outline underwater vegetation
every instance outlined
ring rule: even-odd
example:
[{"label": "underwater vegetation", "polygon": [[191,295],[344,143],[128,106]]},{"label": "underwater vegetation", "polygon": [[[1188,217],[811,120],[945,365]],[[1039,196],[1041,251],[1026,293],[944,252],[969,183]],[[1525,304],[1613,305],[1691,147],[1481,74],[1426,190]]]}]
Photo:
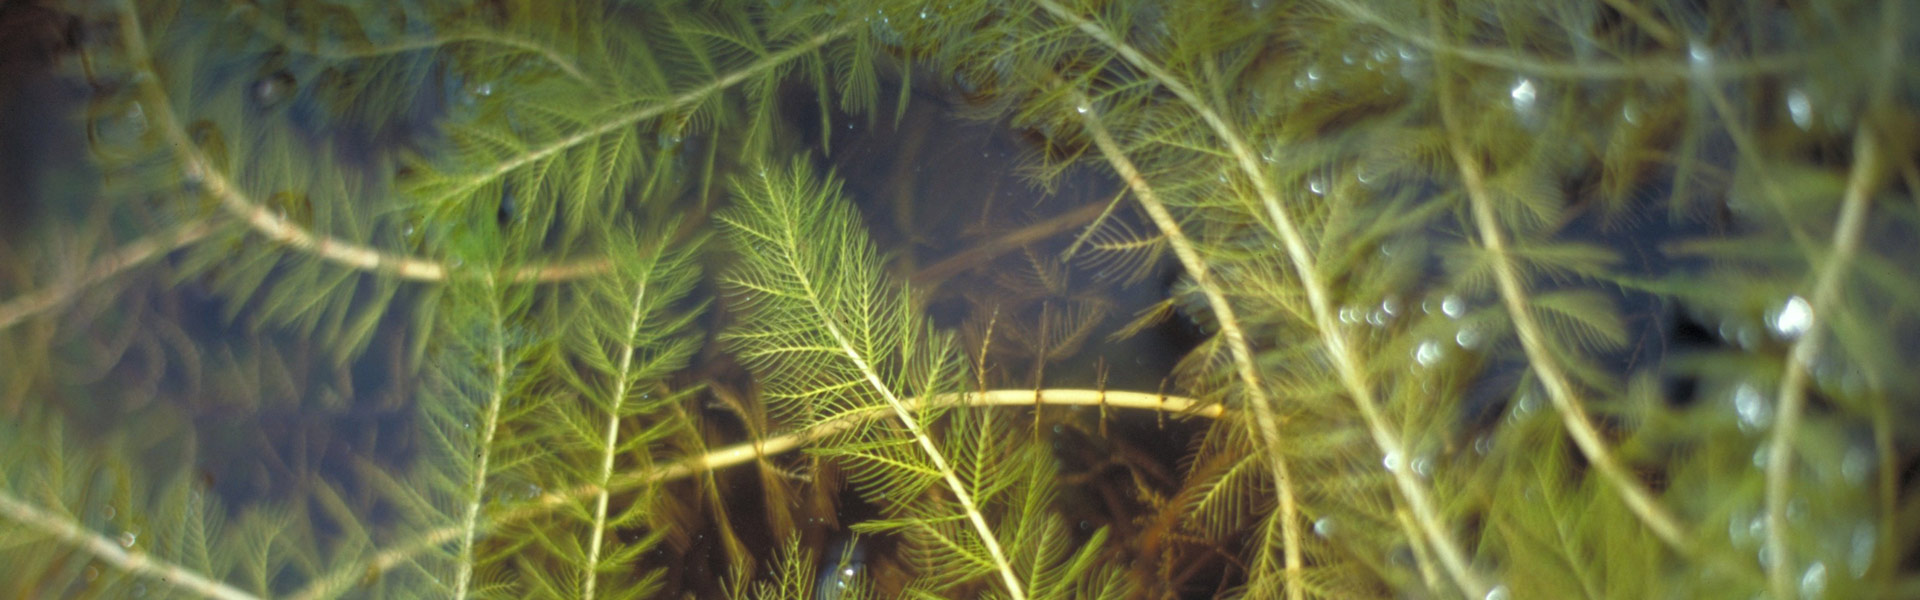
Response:
[{"label": "underwater vegetation", "polygon": [[1903,1],[1006,1],[76,0],[1,7],[0,149],[0,496],[0,596],[42,598],[1472,598],[1920,598],[1920,298],[1920,8]]}]

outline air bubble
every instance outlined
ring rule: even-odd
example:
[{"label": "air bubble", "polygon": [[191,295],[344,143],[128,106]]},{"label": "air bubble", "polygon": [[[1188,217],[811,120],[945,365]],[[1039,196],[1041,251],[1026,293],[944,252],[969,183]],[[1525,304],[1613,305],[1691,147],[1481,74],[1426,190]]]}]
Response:
[{"label": "air bubble", "polygon": [[1742,430],[1750,433],[1764,429],[1771,424],[1772,408],[1767,398],[1749,382],[1742,382],[1734,390],[1732,400]]},{"label": "air bubble", "polygon": [[1515,111],[1524,114],[1531,113],[1536,101],[1538,93],[1537,88],[1530,78],[1520,77],[1508,91]]},{"label": "air bubble", "polygon": [[1402,456],[1397,450],[1384,455],[1382,463],[1384,468],[1390,472],[1398,472],[1401,467],[1403,460]]},{"label": "air bubble", "polygon": [[1381,310],[1390,316],[1397,316],[1401,308],[1401,303],[1398,297],[1394,296],[1389,296],[1381,302]]},{"label": "air bubble", "polygon": [[293,95],[297,88],[297,81],[292,74],[285,70],[278,70],[255,81],[252,86],[251,93],[254,101],[261,107],[275,107]]},{"label": "air bubble", "polygon": [[1704,74],[1712,69],[1713,55],[1712,50],[1699,40],[1689,42],[1689,55],[1690,63],[1697,72]]},{"label": "air bubble", "polygon": [[1330,538],[1337,530],[1337,526],[1332,517],[1322,517],[1315,520],[1312,526],[1314,534],[1322,538]]},{"label": "air bubble", "polygon": [[1795,88],[1787,91],[1786,100],[1788,111],[1793,123],[1802,130],[1808,130],[1812,123],[1812,106],[1810,98],[1805,91],[1799,88]]},{"label": "air bubble", "polygon": [[1767,316],[1768,325],[1777,338],[1788,341],[1796,340],[1811,328],[1814,316],[1810,304],[1802,297],[1796,295],[1791,297],[1779,307],[1770,311]]},{"label": "air bubble", "polygon": [[1458,346],[1463,349],[1472,349],[1479,345],[1481,340],[1481,336],[1477,329],[1469,326],[1461,329],[1455,334],[1455,341]]},{"label": "air bubble", "polygon": [[1414,358],[1418,364],[1424,367],[1429,367],[1439,362],[1444,356],[1444,352],[1442,347],[1438,342],[1431,340],[1425,340],[1416,349],[1414,353]]},{"label": "air bubble", "polygon": [[1351,325],[1359,323],[1363,320],[1360,309],[1352,306],[1342,306],[1339,312],[1339,319],[1344,324]]},{"label": "air bubble", "polygon": [[1484,595],[1484,600],[1511,600],[1511,593],[1509,588],[1503,584],[1495,586]]},{"label": "air bubble", "polygon": [[1080,114],[1085,115],[1091,113],[1091,108],[1088,104],[1083,102],[1077,105],[1075,109]]},{"label": "air bubble", "polygon": [[1800,581],[1800,596],[1804,599],[1812,599],[1822,597],[1827,585],[1827,569],[1823,561],[1815,561],[1804,572]]},{"label": "air bubble", "polygon": [[1316,175],[1309,178],[1308,183],[1309,191],[1317,196],[1324,196],[1327,190],[1328,185],[1325,176]]},{"label": "air bubble", "polygon": [[1854,485],[1863,485],[1873,470],[1875,459],[1873,450],[1859,446],[1854,446],[1849,448],[1843,456],[1841,463],[1841,473],[1848,482]]},{"label": "air bubble", "polygon": [[1450,318],[1458,319],[1463,315],[1466,308],[1464,302],[1459,296],[1449,294],[1442,300],[1441,309],[1444,314]]},{"label": "air bubble", "polygon": [[1478,454],[1482,456],[1488,455],[1493,449],[1493,441],[1490,435],[1483,434],[1476,437],[1473,444],[1474,451]]},{"label": "air bubble", "polygon": [[1414,459],[1411,466],[1416,474],[1424,478],[1430,478],[1432,474],[1434,459],[1429,456],[1421,456]]},{"label": "air bubble", "polygon": [[1863,521],[1856,525],[1852,534],[1848,559],[1849,574],[1855,578],[1863,577],[1872,565],[1876,544],[1876,537],[1874,527],[1870,524]]},{"label": "air bubble", "polygon": [[132,530],[127,530],[120,533],[118,537],[118,543],[124,548],[131,548],[136,544],[138,533]]}]

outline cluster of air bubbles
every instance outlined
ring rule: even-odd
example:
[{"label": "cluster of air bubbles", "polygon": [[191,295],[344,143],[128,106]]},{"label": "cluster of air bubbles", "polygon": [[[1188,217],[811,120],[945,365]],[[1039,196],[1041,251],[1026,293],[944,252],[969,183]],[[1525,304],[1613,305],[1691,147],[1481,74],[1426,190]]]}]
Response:
[{"label": "cluster of air bubbles", "polygon": [[1766,537],[1767,524],[1763,513],[1750,509],[1735,510],[1729,517],[1728,524],[1728,532],[1729,540],[1735,547],[1752,547]]},{"label": "cluster of air bubbles", "polygon": [[893,27],[887,14],[882,10],[876,10],[875,14],[867,18],[871,28],[872,32],[876,40],[886,46],[897,48],[904,44],[904,37],[897,29]]},{"label": "cluster of air bubbles", "polygon": [[1741,431],[1752,433],[1764,430],[1771,425],[1773,410],[1771,402],[1752,382],[1743,381],[1736,385],[1731,395],[1731,400]]},{"label": "cluster of air bubbles", "polygon": [[1758,327],[1746,319],[1725,318],[1720,321],[1716,332],[1721,340],[1734,343],[1743,350],[1753,350],[1758,347],[1761,338],[1761,334]]},{"label": "cluster of air bubbles", "polygon": [[1538,393],[1530,387],[1521,391],[1518,398],[1509,414],[1510,421],[1517,423],[1524,420],[1534,413],[1539,411],[1541,401]]},{"label": "cluster of air bubbles", "polygon": [[1435,460],[1432,456],[1423,454],[1414,458],[1411,465],[1415,474],[1423,478],[1431,478],[1433,473]]}]

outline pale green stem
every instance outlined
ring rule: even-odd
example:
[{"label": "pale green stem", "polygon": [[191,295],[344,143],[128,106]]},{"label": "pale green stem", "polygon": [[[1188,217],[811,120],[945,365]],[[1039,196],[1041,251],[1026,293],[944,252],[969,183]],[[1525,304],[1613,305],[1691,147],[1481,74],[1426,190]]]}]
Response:
[{"label": "pale green stem", "polygon": [[[1278,420],[1248,340],[1232,306],[1213,278],[1210,266],[1193,246],[1183,229],[1102,122],[1095,110],[1081,111],[1082,122],[1107,161],[1128,185],[1135,197],[1163,233],[1188,274],[1206,297],[1232,354],[1250,412],[1254,415],[1255,433],[1260,436],[1279,497],[1277,518],[1281,522],[1287,596],[1291,600],[1304,598],[1303,563],[1295,490],[1289,468],[1279,452],[1285,442],[1279,431]],[[1076,90],[1079,106],[1088,106],[1088,100]]]},{"label": "pale green stem", "polygon": [[259,597],[175,563],[160,559],[144,552],[125,548],[115,541],[88,529],[75,522],[71,517],[44,510],[0,489],[0,516],[86,552],[111,567],[204,597],[219,600],[259,600]]},{"label": "pale green stem", "polygon": [[[810,443],[849,431],[863,422],[886,416],[884,411],[878,408],[848,413],[805,430],[762,440],[739,443],[662,465],[620,475],[603,486],[588,484],[550,493],[503,512],[491,519],[493,527],[548,513],[605,491],[616,493],[644,484],[657,484],[756,461],[802,448]],[[1154,411],[1216,419],[1226,416],[1226,410],[1218,404],[1203,404],[1186,397],[1123,391],[1072,389],[1049,389],[1041,390],[998,390],[965,393],[959,400],[967,407],[1097,406]],[[384,573],[429,550],[457,539],[462,531],[456,527],[444,527],[427,532],[401,547],[379,551],[369,561],[347,565],[311,582],[305,589],[287,597],[291,600],[315,600],[332,597],[371,574]],[[905,404],[917,412],[922,401],[911,397]]]},{"label": "pale green stem", "polygon": [[112,277],[123,271],[187,246],[212,233],[218,227],[209,219],[197,219],[165,232],[148,235],[117,249],[113,253],[94,262],[77,276],[19,296],[0,304],[0,330],[4,330],[37,314],[63,305],[81,290]]},{"label": "pale green stem", "polygon": [[630,375],[635,348],[631,342],[639,333],[644,322],[647,284],[644,277],[637,287],[616,376],[615,388],[608,411],[600,472],[597,478],[598,491],[594,497],[594,521],[587,550],[588,555],[584,565],[582,599],[591,600],[595,597],[598,568],[607,522],[606,518],[610,496],[606,485],[613,475],[618,443],[621,410],[630,391]]},{"label": "pale green stem", "polygon": [[1528,293],[1513,259],[1478,159],[1461,136],[1464,127],[1455,111],[1447,76],[1442,75],[1439,100],[1450,151],[1467,192],[1476,229],[1486,252],[1492,257],[1492,269],[1501,298],[1511,318],[1530,367],[1539,378],[1570,436],[1584,457],[1599,470],[1630,510],[1660,539],[1677,550],[1688,551],[1690,543],[1681,525],[1626,468],[1616,460],[1599,431],[1593,427],[1577,391],[1553,354],[1548,338],[1532,313]]},{"label": "pale green stem", "polygon": [[505,354],[505,332],[503,328],[506,316],[501,313],[501,302],[492,277],[485,280],[490,302],[490,382],[486,407],[476,448],[477,455],[472,485],[462,518],[454,596],[458,600],[466,599],[472,577],[475,540],[480,529],[479,511],[483,504],[493,440],[497,430],[500,410],[504,402],[508,370]]},{"label": "pale green stem", "polygon": [[1854,160],[1829,252],[1817,271],[1818,275],[1810,302],[1809,321],[1790,351],[1776,401],[1778,415],[1767,446],[1765,474],[1767,547],[1770,551],[1768,569],[1770,590],[1775,599],[1795,598],[1793,554],[1788,535],[1787,506],[1790,500],[1794,442],[1805,408],[1808,367],[1818,359],[1821,347],[1823,316],[1832,307],[1859,246],[1870,200],[1882,176],[1881,152],[1873,135],[1863,124],[1856,132],[1853,151]]}]

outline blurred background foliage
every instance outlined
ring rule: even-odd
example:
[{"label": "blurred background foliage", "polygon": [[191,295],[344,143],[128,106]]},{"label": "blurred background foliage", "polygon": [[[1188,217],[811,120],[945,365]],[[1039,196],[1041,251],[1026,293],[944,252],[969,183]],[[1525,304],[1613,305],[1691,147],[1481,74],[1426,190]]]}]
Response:
[{"label": "blurred background foliage", "polygon": [[1443,2],[1059,0],[468,1],[77,0],[0,3],[0,523],[0,595],[24,597],[585,597],[1908,598],[1920,596],[1920,436],[1920,262],[1910,243],[1920,232],[1920,10],[1897,0]]}]

